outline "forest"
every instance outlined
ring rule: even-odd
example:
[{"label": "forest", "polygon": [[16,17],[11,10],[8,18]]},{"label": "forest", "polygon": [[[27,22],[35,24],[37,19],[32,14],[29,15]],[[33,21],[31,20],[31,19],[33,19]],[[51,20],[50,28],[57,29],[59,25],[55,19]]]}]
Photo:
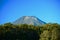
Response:
[{"label": "forest", "polygon": [[49,23],[39,26],[40,25],[36,26],[32,25],[22,24],[15,25],[11,23],[4,23],[6,24],[1,24],[0,27],[0,40],[60,40],[60,24],[54,23]]}]

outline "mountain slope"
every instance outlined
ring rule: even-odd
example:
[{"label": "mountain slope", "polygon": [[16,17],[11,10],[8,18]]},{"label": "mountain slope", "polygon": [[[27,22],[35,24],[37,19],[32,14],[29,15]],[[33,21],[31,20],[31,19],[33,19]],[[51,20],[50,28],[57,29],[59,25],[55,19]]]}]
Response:
[{"label": "mountain slope", "polygon": [[27,24],[38,25],[42,25],[46,23],[34,16],[22,16],[22,17],[13,22],[13,24]]}]

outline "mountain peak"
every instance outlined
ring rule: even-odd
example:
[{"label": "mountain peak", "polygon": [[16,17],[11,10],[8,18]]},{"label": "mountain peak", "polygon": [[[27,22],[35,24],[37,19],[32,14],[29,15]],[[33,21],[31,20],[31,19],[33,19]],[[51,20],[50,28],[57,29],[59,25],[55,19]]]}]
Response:
[{"label": "mountain peak", "polygon": [[44,22],[36,17],[37,16],[23,16],[21,17],[14,22],[14,24],[27,24],[38,25],[42,25],[46,23]]},{"label": "mountain peak", "polygon": [[30,17],[28,18],[32,17],[36,17],[34,16],[21,16],[24,17]]}]

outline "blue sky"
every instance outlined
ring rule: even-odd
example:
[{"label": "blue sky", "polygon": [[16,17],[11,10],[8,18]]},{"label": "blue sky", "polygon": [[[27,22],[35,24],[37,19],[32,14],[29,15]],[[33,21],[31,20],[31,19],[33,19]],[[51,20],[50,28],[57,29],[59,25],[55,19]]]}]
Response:
[{"label": "blue sky", "polygon": [[19,18],[23,16],[35,16],[39,18],[41,20],[47,23],[51,23],[49,22],[54,23],[59,23],[60,25],[60,1],[58,0],[0,0],[0,24],[3,24],[7,22],[12,22]]}]

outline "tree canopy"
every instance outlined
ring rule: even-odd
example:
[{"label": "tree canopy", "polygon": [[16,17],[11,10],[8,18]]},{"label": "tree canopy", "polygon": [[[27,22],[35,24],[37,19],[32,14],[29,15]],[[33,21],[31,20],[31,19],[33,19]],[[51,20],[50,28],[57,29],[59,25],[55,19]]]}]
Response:
[{"label": "tree canopy", "polygon": [[42,25],[43,26],[37,26],[24,24],[16,25],[14,25],[10,23],[6,23],[2,25],[0,25],[0,40],[60,40],[60,25],[56,23],[52,23],[51,25],[51,23]]}]

